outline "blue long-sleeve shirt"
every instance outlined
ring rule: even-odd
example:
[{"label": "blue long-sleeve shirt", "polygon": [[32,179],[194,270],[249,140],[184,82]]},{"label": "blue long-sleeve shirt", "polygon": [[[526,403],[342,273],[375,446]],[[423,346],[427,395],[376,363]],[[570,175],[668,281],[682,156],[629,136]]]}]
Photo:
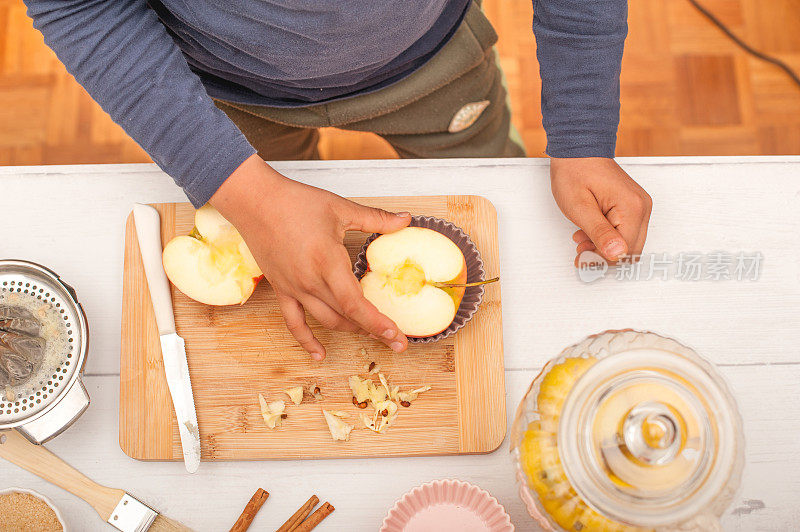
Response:
[{"label": "blue long-sleeve shirt", "polygon": [[[211,97],[264,105],[306,105],[357,94],[399,80],[420,66],[444,44],[460,21],[469,0],[341,0],[332,3],[315,0],[230,0],[223,3],[151,0],[152,7],[144,0],[26,0],[30,17],[71,74],[184,191],[196,207],[206,202],[224,181],[254,150],[228,117],[214,106]],[[548,139],[547,154],[556,157],[613,156],[619,115],[619,72],[626,32],[627,0],[534,0],[534,30],[542,80],[542,111]]]}]

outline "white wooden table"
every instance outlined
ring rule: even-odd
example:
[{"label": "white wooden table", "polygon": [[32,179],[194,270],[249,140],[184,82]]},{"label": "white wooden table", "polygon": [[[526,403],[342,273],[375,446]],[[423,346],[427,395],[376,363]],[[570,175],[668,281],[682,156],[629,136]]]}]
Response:
[{"label": "white wooden table", "polygon": [[[786,530],[800,526],[800,259],[800,157],[623,159],[620,163],[652,194],[655,204],[646,252],[761,252],[764,256],[758,281],[620,281],[611,276],[591,284],[581,283],[573,268],[572,225],[561,216],[550,195],[547,160],[362,161],[276,163],[287,175],[346,196],[371,195],[480,194],[491,200],[499,212],[507,399],[509,426],[517,403],[540,367],[564,348],[591,333],[627,327],[657,331],[683,341],[717,364],[732,386],[744,418],[747,446],[743,487],[724,517],[725,530]],[[118,445],[119,344],[124,220],[134,202],[185,201],[182,192],[153,165],[0,167],[0,258],[22,258],[49,266],[75,287],[90,320],[91,340],[85,379],[93,403],[74,426],[47,446],[97,482],[123,488],[167,515],[201,531],[227,530],[258,486],[271,493],[252,530],[273,530],[314,492],[338,508],[320,530],[375,531],[396,499],[412,487],[433,479],[452,477],[476,483],[496,496],[509,512],[519,531],[535,529],[517,498],[507,442],[490,455],[397,459],[203,463],[198,473],[189,477],[181,463],[140,463],[125,456]],[[61,509],[73,530],[107,530],[86,503],[5,462],[0,463],[0,486],[29,487],[50,496]]]}]

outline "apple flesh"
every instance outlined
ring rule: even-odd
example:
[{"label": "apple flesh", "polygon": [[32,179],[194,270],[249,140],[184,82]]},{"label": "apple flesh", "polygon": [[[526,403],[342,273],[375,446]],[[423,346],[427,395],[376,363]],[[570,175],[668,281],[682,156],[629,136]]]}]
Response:
[{"label": "apple flesh", "polygon": [[381,312],[394,321],[405,335],[411,337],[423,337],[435,335],[446,329],[454,319],[464,293],[464,288],[439,288],[432,283],[465,283],[467,276],[466,262],[463,254],[456,244],[440,233],[431,229],[416,227],[408,227],[397,232],[382,235],[371,242],[366,251],[368,270],[360,282],[365,297]]},{"label": "apple flesh", "polygon": [[251,295],[263,275],[254,258],[236,229],[215,209],[209,205],[205,205],[196,211],[194,228],[190,235],[175,237],[164,247],[162,259],[164,268],[168,278],[180,291],[192,299],[205,304],[218,306],[244,303]]}]

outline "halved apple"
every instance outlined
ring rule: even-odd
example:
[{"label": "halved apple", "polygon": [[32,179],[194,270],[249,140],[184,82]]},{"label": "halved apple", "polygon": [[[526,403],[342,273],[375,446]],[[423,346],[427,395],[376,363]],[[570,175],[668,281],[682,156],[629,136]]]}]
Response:
[{"label": "halved apple", "polygon": [[205,205],[196,211],[194,228],[189,236],[179,236],[173,239],[165,246],[162,259],[164,268],[168,278],[182,293],[199,302],[214,306],[242,304],[249,298],[263,275],[246,244],[236,229],[215,209],[209,205]]},{"label": "halved apple", "polygon": [[368,271],[360,281],[364,296],[384,314],[393,320],[405,335],[411,337],[423,337],[435,335],[446,329],[454,319],[464,293],[464,288],[437,287],[433,283],[447,283],[462,284],[466,282],[467,271],[465,258],[458,246],[441,233],[427,228],[408,227],[399,231],[380,236],[370,243],[366,252]]}]

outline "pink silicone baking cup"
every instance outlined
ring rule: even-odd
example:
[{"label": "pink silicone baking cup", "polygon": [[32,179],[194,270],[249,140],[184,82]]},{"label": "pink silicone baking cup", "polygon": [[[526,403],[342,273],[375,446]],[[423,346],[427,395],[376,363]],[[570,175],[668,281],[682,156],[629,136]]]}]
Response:
[{"label": "pink silicone baking cup", "polygon": [[514,528],[508,515],[502,505],[486,491],[469,483],[454,479],[431,481],[413,489],[397,501],[384,520],[380,532],[419,532],[429,530],[459,530],[473,532],[481,531],[492,532],[513,532]]},{"label": "pink silicone baking cup", "polygon": [[[477,248],[466,233],[457,226],[448,221],[433,217],[423,216],[413,216],[410,226],[428,228],[441,233],[449,238],[457,245],[464,255],[467,267],[467,283],[485,280],[485,272],[483,262]],[[432,336],[416,338],[408,338],[409,343],[431,343],[447,338],[466,325],[477,311],[484,295],[484,286],[466,287],[465,293],[455,317],[449,326],[442,332]],[[366,273],[367,269],[366,249],[371,242],[381,235],[374,232],[364,243],[356,259],[353,271],[359,280]]]}]

